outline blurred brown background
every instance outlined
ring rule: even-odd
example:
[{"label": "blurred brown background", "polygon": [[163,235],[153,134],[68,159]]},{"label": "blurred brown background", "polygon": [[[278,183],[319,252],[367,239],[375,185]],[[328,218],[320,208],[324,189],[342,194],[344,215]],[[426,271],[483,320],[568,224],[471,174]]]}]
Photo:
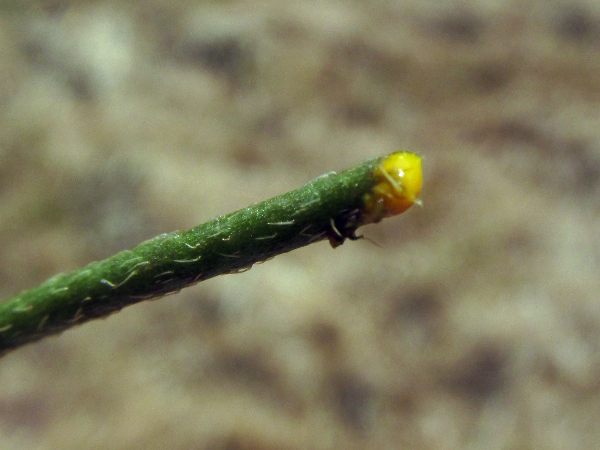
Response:
[{"label": "blurred brown background", "polygon": [[246,273],[214,279],[155,302],[147,302],[9,354],[0,361],[0,448],[346,449],[591,449],[600,441],[600,221],[600,2],[591,0],[353,1],[21,1],[0,1],[0,297],[9,297],[59,272],[69,271],[163,232],[182,229],[296,187],[325,172],[345,169],[368,158],[406,147],[425,157],[424,206],[361,231],[383,247],[365,241],[351,242],[333,251],[325,242],[281,256]]}]

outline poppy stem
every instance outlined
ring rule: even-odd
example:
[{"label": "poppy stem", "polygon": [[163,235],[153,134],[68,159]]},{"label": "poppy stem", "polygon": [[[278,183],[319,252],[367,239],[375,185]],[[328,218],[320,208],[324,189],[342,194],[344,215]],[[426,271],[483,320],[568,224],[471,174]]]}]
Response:
[{"label": "poppy stem", "polygon": [[183,288],[218,275],[247,271],[253,264],[320,240],[328,239],[333,247],[341,245],[346,238],[355,239],[356,228],[396,213],[393,206],[396,199],[405,206],[417,202],[421,186],[421,159],[412,153],[400,152],[383,157],[372,159],[344,172],[326,174],[298,189],[212,220],[186,231],[162,234],[135,247],[67,274],[56,275],[38,286],[0,303],[0,356],[10,350],[93,319],[107,316],[131,304],[177,292]]}]

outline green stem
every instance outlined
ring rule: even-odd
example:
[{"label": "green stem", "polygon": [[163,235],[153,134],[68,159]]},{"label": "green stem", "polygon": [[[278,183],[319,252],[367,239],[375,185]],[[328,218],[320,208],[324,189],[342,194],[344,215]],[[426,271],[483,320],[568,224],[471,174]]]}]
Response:
[{"label": "green stem", "polygon": [[175,292],[194,283],[219,275],[239,272],[250,268],[253,264],[317,241],[329,238],[334,247],[342,243],[345,238],[354,238],[356,228],[367,223],[379,221],[381,217],[365,214],[365,200],[377,182],[375,172],[385,158],[376,158],[339,174],[332,173],[319,177],[301,188],[212,220],[187,231],[164,234],[144,242],[130,250],[126,250],[67,274],[56,275],[39,286],[0,303],[0,356],[12,349],[92,319],[106,316],[134,303]]}]

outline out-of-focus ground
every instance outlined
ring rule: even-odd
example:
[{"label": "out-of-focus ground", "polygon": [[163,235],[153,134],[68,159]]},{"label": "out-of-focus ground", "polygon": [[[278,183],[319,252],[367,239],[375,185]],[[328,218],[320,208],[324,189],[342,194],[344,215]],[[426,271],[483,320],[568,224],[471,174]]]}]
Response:
[{"label": "out-of-focus ground", "polygon": [[216,278],[163,299],[133,306],[105,320],[95,321],[11,353],[0,361],[0,448],[343,449],[591,449],[600,441],[600,5],[595,1],[250,1],[153,1],[105,1],[0,1],[0,297],[9,297],[48,278],[132,246],[161,232],[183,229],[301,185],[324,172],[341,170],[371,157],[406,147],[425,156],[424,206],[362,231],[383,248],[363,240],[333,250],[324,242],[284,255],[243,274]]}]

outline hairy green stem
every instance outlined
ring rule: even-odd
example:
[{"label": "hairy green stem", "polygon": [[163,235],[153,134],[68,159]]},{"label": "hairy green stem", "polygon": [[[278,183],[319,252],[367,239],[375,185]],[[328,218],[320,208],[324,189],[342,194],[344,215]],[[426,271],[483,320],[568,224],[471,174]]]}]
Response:
[{"label": "hairy green stem", "polygon": [[134,303],[175,292],[185,287],[218,275],[241,272],[248,269],[254,264],[311,243],[329,238],[333,246],[341,244],[345,238],[354,238],[356,228],[367,223],[379,221],[381,217],[364,214],[366,196],[370,194],[377,181],[374,174],[384,158],[375,158],[344,172],[324,175],[298,189],[202,224],[187,231],[162,234],[135,247],[67,274],[56,275],[39,286],[0,303],[0,355],[12,349],[92,319],[106,316]]}]

